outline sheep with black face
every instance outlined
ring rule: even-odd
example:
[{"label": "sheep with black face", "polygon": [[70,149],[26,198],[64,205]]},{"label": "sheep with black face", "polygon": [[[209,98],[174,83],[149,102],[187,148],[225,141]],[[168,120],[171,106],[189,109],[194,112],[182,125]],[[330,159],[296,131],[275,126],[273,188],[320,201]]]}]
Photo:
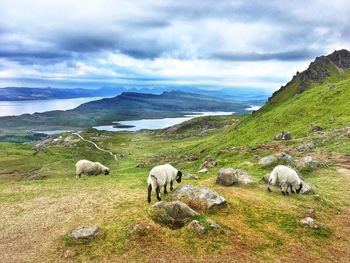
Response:
[{"label": "sheep with black face", "polygon": [[296,191],[298,194],[301,190],[303,186],[302,180],[300,178],[297,172],[293,169],[287,166],[281,165],[279,165],[275,167],[270,175],[268,182],[268,186],[267,191],[271,192],[270,186],[274,185],[278,182],[280,187],[281,193],[284,195],[289,195],[288,188],[290,188],[292,193],[294,193],[293,187]]},{"label": "sheep with black face", "polygon": [[93,162],[86,160],[81,160],[76,163],[76,177],[80,179],[81,175],[97,175],[101,174],[108,175],[110,172],[109,168],[105,166],[98,162]]},{"label": "sheep with black face", "polygon": [[164,187],[164,194],[167,194],[167,185],[170,184],[170,189],[172,192],[173,188],[173,184],[175,180],[179,183],[181,182],[182,174],[182,172],[173,167],[173,166],[169,164],[165,164],[163,165],[159,165],[152,168],[149,174],[148,181],[148,201],[150,204],[151,200],[151,196],[152,190],[155,190],[157,199],[159,201],[161,201],[160,192],[161,187]]}]

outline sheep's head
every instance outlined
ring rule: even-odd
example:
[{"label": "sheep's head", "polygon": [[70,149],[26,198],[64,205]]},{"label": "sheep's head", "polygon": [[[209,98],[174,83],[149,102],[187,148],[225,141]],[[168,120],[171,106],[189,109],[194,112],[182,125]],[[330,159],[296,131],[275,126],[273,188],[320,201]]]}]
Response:
[{"label": "sheep's head", "polygon": [[296,189],[296,193],[297,191],[298,195],[301,190],[303,186],[302,182],[301,182],[298,189]]},{"label": "sheep's head", "polygon": [[182,176],[182,172],[180,171],[178,171],[175,180],[176,178],[176,180],[179,184],[181,181]]},{"label": "sheep's head", "polygon": [[104,175],[108,175],[110,172],[109,168],[105,168],[104,171]]}]

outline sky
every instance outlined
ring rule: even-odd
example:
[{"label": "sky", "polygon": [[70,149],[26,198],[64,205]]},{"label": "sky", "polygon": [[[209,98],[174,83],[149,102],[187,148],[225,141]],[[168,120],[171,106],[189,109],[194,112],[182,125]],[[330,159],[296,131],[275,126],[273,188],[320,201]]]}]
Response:
[{"label": "sky", "polygon": [[154,85],[183,85],[213,87],[251,87],[275,90],[290,80],[296,71],[303,71],[316,56],[324,55],[339,49],[350,49],[350,28],[349,24],[350,4],[348,0],[273,1],[247,0],[238,1],[212,0],[135,0],[131,1],[119,0],[10,0],[0,0],[0,87],[11,86],[44,87],[95,87],[119,85],[139,86]]}]

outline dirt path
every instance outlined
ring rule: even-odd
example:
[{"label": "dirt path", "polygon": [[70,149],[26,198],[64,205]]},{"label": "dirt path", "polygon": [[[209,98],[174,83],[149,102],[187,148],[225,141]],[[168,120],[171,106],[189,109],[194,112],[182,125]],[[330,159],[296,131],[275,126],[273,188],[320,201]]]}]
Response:
[{"label": "dirt path", "polygon": [[93,145],[94,145],[95,148],[103,152],[105,152],[109,154],[113,157],[114,157],[115,160],[118,161],[118,157],[110,151],[100,148],[97,144],[92,141],[88,140],[84,138],[79,134],[77,133],[72,133],[77,136],[82,140],[87,142]]}]

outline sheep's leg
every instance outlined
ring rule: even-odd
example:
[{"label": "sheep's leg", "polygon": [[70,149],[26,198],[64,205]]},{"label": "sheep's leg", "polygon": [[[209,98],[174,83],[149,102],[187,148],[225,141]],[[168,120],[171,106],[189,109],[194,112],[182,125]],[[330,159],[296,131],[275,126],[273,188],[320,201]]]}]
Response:
[{"label": "sheep's leg", "polygon": [[76,178],[81,178],[81,174],[76,174]]},{"label": "sheep's leg", "polygon": [[173,181],[171,181],[170,184],[170,189],[172,192],[173,188]]},{"label": "sheep's leg", "polygon": [[167,185],[165,183],[164,188],[164,194],[167,194],[168,193],[166,187],[167,189]]},{"label": "sheep's leg", "polygon": [[157,186],[156,191],[156,196],[158,201],[161,201],[160,192],[160,188],[161,187]]},{"label": "sheep's leg", "polygon": [[148,189],[148,199],[147,200],[149,204],[151,202],[151,198],[152,186],[153,185],[149,184]]},{"label": "sheep's leg", "polygon": [[283,185],[284,184],[280,183],[280,190],[283,195],[287,195],[286,194],[284,190]]},{"label": "sheep's leg", "polygon": [[292,192],[294,195],[295,191],[293,189],[292,185],[290,185],[291,194]]}]

